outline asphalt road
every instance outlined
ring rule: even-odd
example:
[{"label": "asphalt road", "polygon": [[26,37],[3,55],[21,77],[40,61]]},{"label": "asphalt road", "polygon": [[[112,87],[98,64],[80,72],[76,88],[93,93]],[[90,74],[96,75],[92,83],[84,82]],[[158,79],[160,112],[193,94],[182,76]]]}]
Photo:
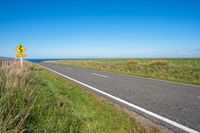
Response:
[{"label": "asphalt road", "polygon": [[[162,81],[125,75],[121,74],[117,74],[104,72],[92,70],[76,67],[70,67],[62,65],[58,65],[45,63],[41,63],[40,65],[44,66],[64,75],[65,75],[81,82],[117,97],[154,113],[171,120],[177,123],[185,126],[194,130],[195,131],[200,132],[200,87],[193,86]],[[181,132],[179,129],[175,131]],[[176,128],[172,126],[171,128]]]}]

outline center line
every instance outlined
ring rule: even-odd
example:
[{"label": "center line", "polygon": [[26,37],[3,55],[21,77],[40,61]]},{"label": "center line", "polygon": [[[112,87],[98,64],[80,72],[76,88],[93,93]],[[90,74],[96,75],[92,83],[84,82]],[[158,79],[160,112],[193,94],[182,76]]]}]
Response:
[{"label": "center line", "polygon": [[108,76],[95,73],[90,73],[93,75],[99,76],[101,77],[110,78]]},{"label": "center line", "polygon": [[73,69],[68,67],[64,69],[71,70]]}]

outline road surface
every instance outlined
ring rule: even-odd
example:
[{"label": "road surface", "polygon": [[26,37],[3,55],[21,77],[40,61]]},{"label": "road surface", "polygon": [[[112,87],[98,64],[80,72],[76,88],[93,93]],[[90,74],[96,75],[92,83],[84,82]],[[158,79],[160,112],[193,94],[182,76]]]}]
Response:
[{"label": "road surface", "polygon": [[[61,76],[65,75],[75,81],[87,87],[94,88],[106,93],[108,97],[115,96],[114,100],[118,100],[120,102],[121,99],[125,101],[124,103],[126,104],[126,102],[133,104],[133,106],[137,106],[141,107],[141,114],[144,114],[144,116],[151,117],[154,121],[160,122],[169,127],[177,132],[200,132],[200,87],[180,84],[169,82],[138,77],[134,76],[130,76],[121,74],[117,74],[86,69],[84,68],[74,67],[54,64],[44,63],[39,64],[58,74],[62,74]],[[140,112],[136,107],[136,112]],[[151,116],[151,112],[155,114]],[[157,121],[156,118],[161,118]],[[168,119],[171,120],[168,124]],[[167,119],[165,122],[165,117]],[[128,106],[131,104],[127,104]],[[143,109],[145,109],[143,113]]]}]

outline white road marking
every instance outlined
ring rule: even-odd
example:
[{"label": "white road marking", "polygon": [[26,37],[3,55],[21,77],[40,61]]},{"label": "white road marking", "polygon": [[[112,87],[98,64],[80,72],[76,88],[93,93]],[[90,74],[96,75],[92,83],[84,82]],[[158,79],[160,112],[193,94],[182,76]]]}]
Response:
[{"label": "white road marking", "polygon": [[73,69],[69,67],[67,67],[64,69],[71,70]]},{"label": "white road marking", "polygon": [[66,78],[73,81],[86,87],[95,91],[104,95],[117,101],[127,105],[137,110],[149,115],[150,116],[154,117],[160,120],[173,126],[185,131],[189,133],[200,133],[200,132],[199,132],[195,130],[180,124],[176,122],[164,117],[152,112],[147,110],[143,108],[126,101],[110,94],[100,90],[96,88],[79,81],[70,77],[53,70],[49,68],[45,67],[41,65],[40,66],[42,67],[57,74]]},{"label": "white road marking", "polygon": [[110,78],[108,76],[95,73],[90,73],[93,75],[99,76],[101,77]]}]

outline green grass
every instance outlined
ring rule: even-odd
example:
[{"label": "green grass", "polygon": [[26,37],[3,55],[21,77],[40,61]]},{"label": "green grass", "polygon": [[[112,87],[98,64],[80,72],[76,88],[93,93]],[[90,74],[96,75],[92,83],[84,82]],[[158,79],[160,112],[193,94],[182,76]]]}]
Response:
[{"label": "green grass", "polygon": [[126,74],[140,76],[145,77],[149,77],[157,79],[167,80],[177,82],[195,85],[200,85],[200,58],[135,58],[133,59],[107,59],[85,60],[74,60],[56,61],[52,61],[52,63],[63,64],[70,66],[76,66],[94,69],[97,70],[112,72]]},{"label": "green grass", "polygon": [[124,132],[137,133],[143,133],[147,132],[144,127],[140,124],[134,119],[118,109],[112,104],[100,99],[96,96],[88,91],[70,82],[65,79],[40,68],[37,66],[31,66],[25,63],[22,71],[20,68],[19,63],[12,63],[11,65],[5,64],[0,68],[0,91],[0,133],[4,133],[21,132],[31,133],[35,132],[38,133],[45,132],[62,133],[66,132],[77,133],[81,132],[86,133],[109,133],[120,133]]},{"label": "green grass", "polygon": [[[66,81],[66,80],[61,78],[46,71],[42,70],[41,70],[36,73],[42,78],[43,86],[41,89],[46,89],[51,90],[56,97],[65,104],[68,101],[72,107],[73,108],[73,112],[80,121],[80,122],[76,124],[80,124],[81,130],[83,132],[92,132],[90,133],[97,132],[101,133],[104,132],[145,132],[145,131],[141,126],[140,127],[136,121],[129,117],[124,113],[118,110],[111,104],[106,103],[99,100],[91,94],[84,90],[78,86]],[[41,79],[40,82],[41,84]],[[66,99],[68,100],[63,100]]]}]

